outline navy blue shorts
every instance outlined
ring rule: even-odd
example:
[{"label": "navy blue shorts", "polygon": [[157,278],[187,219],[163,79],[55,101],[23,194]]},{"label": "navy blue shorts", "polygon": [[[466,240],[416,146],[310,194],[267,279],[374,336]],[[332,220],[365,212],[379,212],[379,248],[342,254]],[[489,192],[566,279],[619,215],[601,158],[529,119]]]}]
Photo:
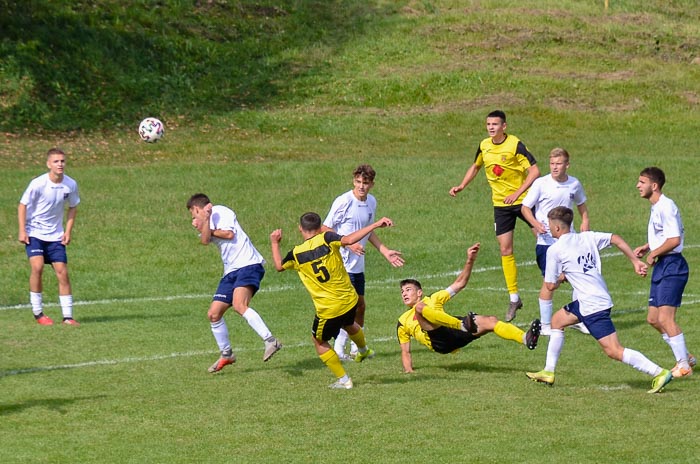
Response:
[{"label": "navy blue shorts", "polygon": [[66,247],[60,241],[52,242],[44,241],[34,237],[29,237],[30,243],[25,246],[25,250],[28,257],[29,258],[36,256],[43,256],[45,264],[51,264],[55,262],[67,263],[67,258]]},{"label": "navy blue shorts", "polygon": [[568,312],[575,315],[584,325],[595,339],[598,340],[616,332],[616,330],[611,319],[611,309],[600,311],[587,316],[581,316],[579,309],[579,302],[576,300],[564,306],[564,309]]},{"label": "navy blue shorts", "polygon": [[262,264],[254,264],[242,268],[227,274],[220,280],[216,293],[213,297],[213,301],[220,301],[232,305],[233,299],[233,292],[236,287],[253,287],[253,295],[259,290],[260,284],[264,276],[265,272],[264,268]]},{"label": "navy blue shorts", "polygon": [[649,306],[656,307],[667,306],[680,307],[683,293],[689,277],[689,270],[687,262],[681,254],[670,254],[661,256],[657,261],[653,268],[651,279],[651,285],[649,297]]},{"label": "navy blue shorts", "polygon": [[536,258],[537,264],[543,277],[545,275],[546,261],[546,257],[547,251],[550,245],[545,245],[538,244],[536,247]]},{"label": "navy blue shorts", "polygon": [[498,236],[511,231],[515,229],[516,222],[518,218],[525,222],[530,228],[532,227],[522,214],[521,209],[521,205],[509,205],[511,206],[498,207],[494,207],[494,222],[496,235]]},{"label": "navy blue shorts", "polygon": [[349,276],[351,283],[359,296],[364,296],[365,292],[365,277],[364,273],[349,273]]}]

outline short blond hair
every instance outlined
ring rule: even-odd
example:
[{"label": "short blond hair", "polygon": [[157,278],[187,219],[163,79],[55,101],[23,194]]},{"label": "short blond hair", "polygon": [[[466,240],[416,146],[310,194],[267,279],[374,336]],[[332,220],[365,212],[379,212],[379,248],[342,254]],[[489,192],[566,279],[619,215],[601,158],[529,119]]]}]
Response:
[{"label": "short blond hair", "polygon": [[550,152],[550,159],[553,158],[563,157],[568,164],[570,156],[569,153],[564,148],[556,147],[557,148],[553,148]]}]

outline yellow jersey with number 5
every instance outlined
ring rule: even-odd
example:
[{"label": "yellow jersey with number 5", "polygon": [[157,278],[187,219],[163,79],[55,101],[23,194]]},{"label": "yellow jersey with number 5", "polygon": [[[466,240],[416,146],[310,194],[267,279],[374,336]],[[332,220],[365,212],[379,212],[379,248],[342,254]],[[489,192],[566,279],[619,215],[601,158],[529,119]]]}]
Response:
[{"label": "yellow jersey with number 5", "polygon": [[340,255],[341,236],[331,231],[318,234],[293,248],[281,262],[284,269],[297,271],[302,282],[312,298],[318,318],[329,319],[343,315],[357,305],[358,296],[351,282]]}]

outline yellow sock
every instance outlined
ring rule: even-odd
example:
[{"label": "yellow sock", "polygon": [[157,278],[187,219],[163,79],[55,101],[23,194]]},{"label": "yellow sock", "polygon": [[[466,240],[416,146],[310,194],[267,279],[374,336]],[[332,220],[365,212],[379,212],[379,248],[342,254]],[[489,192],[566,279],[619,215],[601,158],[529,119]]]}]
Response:
[{"label": "yellow sock", "polygon": [[503,273],[505,278],[506,285],[509,293],[513,294],[518,292],[517,270],[516,263],[514,255],[510,255],[501,257]]},{"label": "yellow sock", "polygon": [[494,328],[494,333],[500,337],[504,339],[511,340],[516,342],[523,345],[523,336],[525,332],[516,326],[510,323],[506,323],[498,320]]},{"label": "yellow sock", "polygon": [[459,330],[461,330],[462,326],[462,322],[461,320],[442,311],[427,306],[423,308],[422,312],[425,319],[433,324],[447,327]]},{"label": "yellow sock", "polygon": [[331,371],[335,376],[339,378],[343,377],[346,373],[339,358],[334,350],[332,348],[326,352],[318,356],[323,362]]},{"label": "yellow sock", "polygon": [[351,340],[357,345],[358,349],[362,350],[367,346],[366,341],[363,329],[361,327],[360,329],[356,334],[352,335],[348,334]]}]

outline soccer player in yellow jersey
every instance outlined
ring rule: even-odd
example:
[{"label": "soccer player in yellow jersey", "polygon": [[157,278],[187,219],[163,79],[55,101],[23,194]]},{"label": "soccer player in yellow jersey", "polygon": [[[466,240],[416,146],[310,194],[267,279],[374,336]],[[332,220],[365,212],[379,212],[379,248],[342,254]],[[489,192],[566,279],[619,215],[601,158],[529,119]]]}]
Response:
[{"label": "soccer player in yellow jersey", "polygon": [[524,332],[513,324],[499,321],[497,317],[480,315],[471,312],[465,317],[451,316],[444,311],[443,305],[466,287],[481,244],[476,243],[467,250],[467,258],[464,267],[454,282],[448,287],[429,296],[424,296],[421,284],[415,279],[405,279],[400,283],[403,302],[410,308],[400,316],[397,327],[397,334],[400,345],[404,373],[414,373],[411,351],[411,339],[415,338],[418,342],[426,346],[431,350],[441,354],[451,353],[490,332],[494,332],[500,337],[526,346],[531,350],[536,348],[540,331],[540,323],[538,319],[533,320],[528,331]]},{"label": "soccer player in yellow jersey", "polygon": [[541,175],[535,159],[523,143],[515,136],[506,134],[506,115],[502,110],[496,110],[487,115],[486,126],[489,137],[483,140],[480,144],[473,162],[459,185],[451,188],[449,194],[454,197],[460,192],[465,189],[483,167],[492,192],[492,200],[494,207],[494,220],[496,236],[500,249],[503,272],[511,301],[505,318],[509,322],[515,318],[517,310],[523,307],[518,290],[516,261],[513,252],[513,238],[516,221],[519,218],[530,225],[521,213],[521,204],[529,187]]},{"label": "soccer player in yellow jersey", "polygon": [[309,212],[301,216],[299,230],[305,241],[301,244],[296,246],[283,258],[280,251],[280,244],[282,237],[281,229],[274,230],[270,235],[273,261],[277,271],[296,270],[313,301],[316,313],[312,327],[312,337],[318,356],[337,377],[337,381],[329,386],[335,389],[352,389],[353,382],[346,372],[338,356],[328,341],[337,336],[341,328],[345,330],[359,349],[354,361],[359,362],[374,355],[374,351],[368,348],[362,328],[355,320],[358,297],[343,263],[340,248],[354,244],[378,228],[393,226],[391,219],[383,218],[350,234],[343,236],[331,231],[323,231],[321,218],[317,213]]}]

